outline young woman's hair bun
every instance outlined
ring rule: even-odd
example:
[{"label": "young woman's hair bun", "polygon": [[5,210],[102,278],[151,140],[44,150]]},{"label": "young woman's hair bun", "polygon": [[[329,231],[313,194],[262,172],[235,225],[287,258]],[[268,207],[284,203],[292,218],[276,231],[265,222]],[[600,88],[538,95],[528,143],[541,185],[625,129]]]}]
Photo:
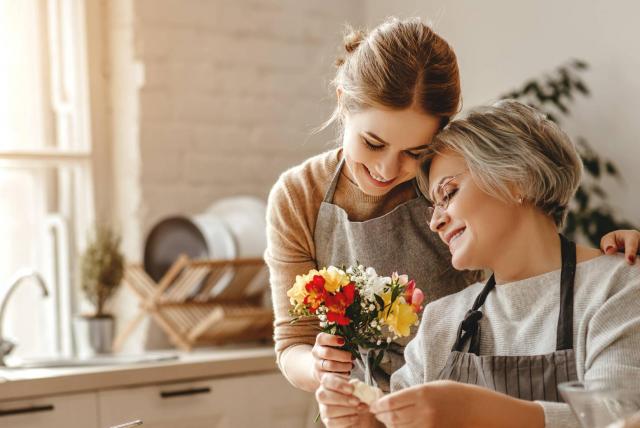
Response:
[{"label": "young woman's hair bun", "polygon": [[[343,41],[344,45],[344,49],[347,55],[352,54],[360,45],[365,39],[367,35],[365,31],[361,30],[357,30],[347,25]],[[340,67],[345,63],[346,59],[345,57],[339,57],[336,61],[336,66]]]}]

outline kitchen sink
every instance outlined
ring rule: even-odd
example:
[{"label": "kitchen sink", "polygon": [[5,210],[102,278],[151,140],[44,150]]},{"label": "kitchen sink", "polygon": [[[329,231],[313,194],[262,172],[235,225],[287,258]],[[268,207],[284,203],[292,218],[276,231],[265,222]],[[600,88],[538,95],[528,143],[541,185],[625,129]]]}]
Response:
[{"label": "kitchen sink", "polygon": [[1,369],[23,369],[46,368],[85,367],[121,365],[168,361],[178,359],[178,353],[156,353],[152,353],[121,355],[99,355],[85,358],[75,357],[68,358],[64,357],[24,358],[7,358],[7,366]]}]

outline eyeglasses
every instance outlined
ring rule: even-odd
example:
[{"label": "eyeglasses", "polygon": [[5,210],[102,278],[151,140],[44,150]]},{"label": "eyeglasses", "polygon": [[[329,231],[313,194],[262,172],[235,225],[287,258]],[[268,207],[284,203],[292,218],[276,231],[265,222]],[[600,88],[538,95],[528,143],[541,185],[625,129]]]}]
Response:
[{"label": "eyeglasses", "polygon": [[431,214],[435,213],[435,209],[439,208],[443,211],[447,209],[452,198],[456,191],[451,191],[448,187],[451,182],[458,177],[469,171],[467,170],[462,172],[455,175],[449,177],[438,185],[435,193],[435,197],[433,201],[433,206]]}]

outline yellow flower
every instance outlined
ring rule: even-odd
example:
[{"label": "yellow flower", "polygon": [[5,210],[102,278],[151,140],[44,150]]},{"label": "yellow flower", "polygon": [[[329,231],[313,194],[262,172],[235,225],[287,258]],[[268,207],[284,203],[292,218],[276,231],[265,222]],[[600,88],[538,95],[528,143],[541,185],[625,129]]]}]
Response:
[{"label": "yellow flower", "polygon": [[330,268],[324,268],[319,272],[325,280],[325,284],[324,288],[329,292],[335,293],[337,291],[343,286],[349,284],[350,280],[348,275],[343,271],[333,266],[328,267]]},{"label": "yellow flower", "polygon": [[411,305],[407,304],[403,297],[397,297],[390,309],[390,311],[388,306],[391,300],[391,290],[382,294],[382,297],[385,303],[385,309],[379,313],[379,319],[394,333],[401,337],[409,336],[411,326],[417,322],[417,315]]},{"label": "yellow flower", "polygon": [[314,276],[320,274],[317,270],[313,269],[305,275],[297,275],[296,280],[293,286],[287,291],[287,295],[290,299],[291,305],[296,306],[299,304],[303,303],[304,299],[308,293],[305,287],[306,284],[313,279]]}]

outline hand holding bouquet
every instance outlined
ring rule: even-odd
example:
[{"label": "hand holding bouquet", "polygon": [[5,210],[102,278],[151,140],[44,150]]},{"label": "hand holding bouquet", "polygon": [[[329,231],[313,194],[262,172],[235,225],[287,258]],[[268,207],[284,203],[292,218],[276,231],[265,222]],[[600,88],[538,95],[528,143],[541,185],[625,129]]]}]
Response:
[{"label": "hand holding bouquet", "polygon": [[395,338],[409,336],[411,327],[418,324],[418,314],[421,310],[424,297],[422,291],[415,286],[415,281],[409,280],[408,276],[395,273],[390,277],[379,276],[374,269],[359,265],[345,269],[332,266],[318,270],[312,270],[304,275],[298,275],[293,286],[287,293],[293,308],[290,313],[294,318],[294,322],[301,317],[318,316],[322,332],[344,337],[345,341],[344,349],[350,351],[355,358],[361,360],[359,348],[379,350],[374,361],[374,366],[379,364],[385,350]]}]

